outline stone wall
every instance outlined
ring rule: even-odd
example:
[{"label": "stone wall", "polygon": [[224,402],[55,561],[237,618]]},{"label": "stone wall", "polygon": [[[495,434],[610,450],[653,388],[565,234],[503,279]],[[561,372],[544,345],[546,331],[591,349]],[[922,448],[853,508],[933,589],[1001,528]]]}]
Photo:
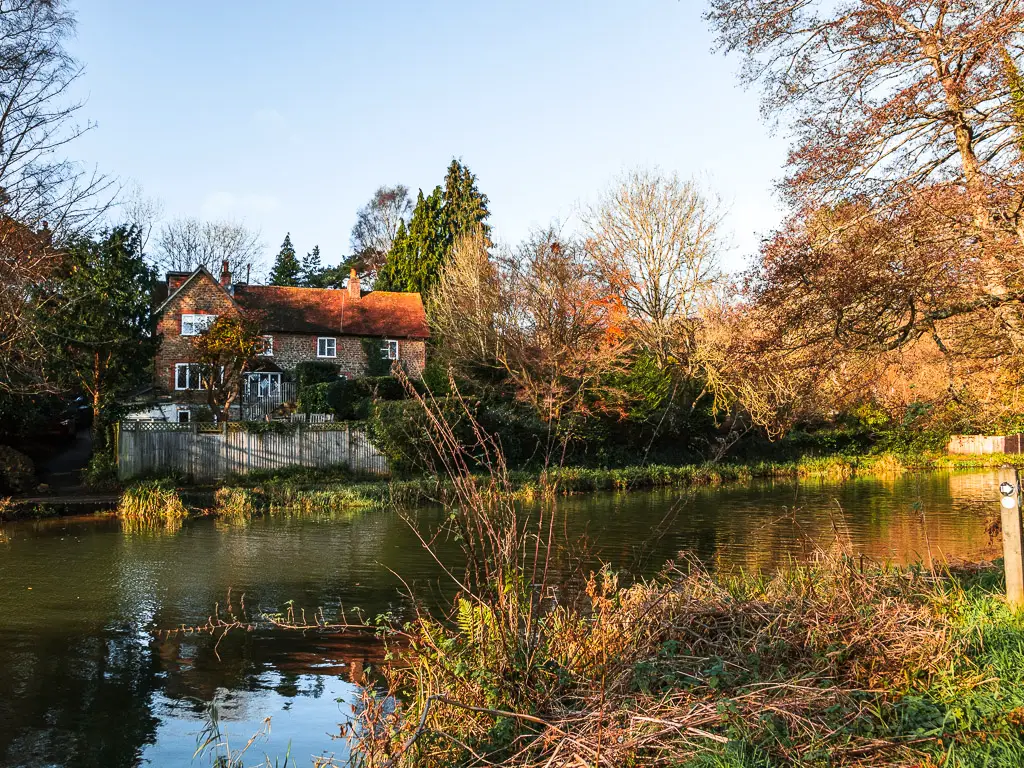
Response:
[{"label": "stone wall", "polygon": [[[306,361],[317,361],[337,364],[340,373],[350,378],[365,375],[367,366],[361,337],[335,336],[337,357],[333,358],[322,358],[317,356],[318,336],[294,334],[273,333],[274,341],[274,353],[272,357],[266,358],[284,370],[293,370],[298,363]],[[425,362],[425,342],[421,340],[399,340],[399,358],[405,365],[410,377],[421,378]]]}]

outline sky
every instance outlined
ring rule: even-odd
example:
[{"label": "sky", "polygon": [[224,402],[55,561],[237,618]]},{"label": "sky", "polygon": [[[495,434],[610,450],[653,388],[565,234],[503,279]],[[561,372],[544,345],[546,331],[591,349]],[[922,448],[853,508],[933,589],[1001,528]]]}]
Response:
[{"label": "sky", "polygon": [[78,118],[96,125],[73,146],[73,156],[160,200],[165,221],[181,216],[236,220],[260,232],[270,262],[288,231],[301,255],[319,243],[324,263],[334,265],[350,252],[349,237],[356,213],[379,185],[400,183],[427,192],[442,181],[448,163],[457,156],[477,175],[480,189],[489,196],[495,240],[511,244],[554,221],[571,231],[581,213],[627,169],[650,168],[697,179],[724,200],[730,247],[722,262],[729,272],[741,269],[782,215],[773,187],[785,160],[785,144],[760,117],[758,93],[739,85],[739,59],[712,52],[712,36],[702,19],[703,0],[398,0],[210,1],[72,0],[78,27],[69,48],[85,69],[76,87],[85,104]]}]

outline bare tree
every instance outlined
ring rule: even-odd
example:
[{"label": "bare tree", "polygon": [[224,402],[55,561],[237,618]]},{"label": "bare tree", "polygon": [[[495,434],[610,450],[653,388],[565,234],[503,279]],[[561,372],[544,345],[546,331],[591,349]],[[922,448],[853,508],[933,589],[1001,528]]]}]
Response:
[{"label": "bare tree", "polygon": [[120,203],[121,217],[127,225],[137,227],[140,235],[139,243],[142,251],[146,250],[154,228],[163,215],[163,205],[160,200],[146,195],[141,185],[137,183],[133,183],[123,190]]},{"label": "bare tree", "polygon": [[164,225],[157,236],[155,260],[159,267],[165,270],[190,272],[203,265],[217,275],[222,262],[226,259],[237,280],[242,280],[251,270],[255,279],[263,274],[264,266],[261,259],[263,248],[259,233],[251,230],[239,223],[228,221],[205,221],[195,218],[178,218]]},{"label": "bare tree", "polygon": [[351,244],[359,272],[372,279],[379,267],[390,250],[401,222],[408,222],[412,212],[412,201],[407,187],[399,184],[392,187],[380,186],[369,201],[357,213],[357,218],[351,234]]},{"label": "bare tree", "polygon": [[458,369],[497,366],[499,354],[495,320],[501,308],[501,290],[498,280],[498,271],[491,259],[486,238],[482,231],[474,235],[461,237],[453,247],[450,257],[442,266],[438,282],[429,297],[427,311],[439,351],[447,362]]},{"label": "bare tree", "polygon": [[82,71],[63,46],[66,39],[73,31],[74,19],[59,0],[11,0],[0,4],[0,389],[40,384],[39,364],[44,351],[35,339],[32,317],[34,289],[59,266],[59,245],[67,235],[93,226],[109,203],[104,194],[110,187],[109,180],[61,156],[67,145],[92,126],[77,126],[72,122],[81,105],[68,100],[69,90]]},{"label": "bare tree", "polygon": [[685,360],[693,348],[700,302],[711,293],[720,276],[718,260],[721,243],[721,207],[717,200],[703,193],[694,182],[646,171],[634,171],[622,178],[586,216],[586,225],[589,232],[587,247],[600,275],[624,306],[631,321],[631,329],[637,345],[652,351],[663,366],[671,359]]},{"label": "bare tree", "polygon": [[595,272],[582,244],[571,238],[562,238],[554,228],[535,233],[514,251],[506,252],[500,259],[500,304],[496,319],[499,364],[507,371],[519,399],[532,405],[542,419],[571,429],[572,417],[621,411],[620,395],[607,382],[624,371],[628,349],[620,323],[622,316],[621,306]]}]

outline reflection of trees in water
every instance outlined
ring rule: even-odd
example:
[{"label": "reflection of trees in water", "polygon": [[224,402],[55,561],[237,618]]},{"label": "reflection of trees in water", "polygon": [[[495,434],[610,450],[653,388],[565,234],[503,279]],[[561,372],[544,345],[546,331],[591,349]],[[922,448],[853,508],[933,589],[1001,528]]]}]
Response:
[{"label": "reflection of trees in water", "polygon": [[0,717],[4,722],[0,734],[0,763],[12,766],[63,765],[103,768],[136,766],[142,747],[154,739],[158,722],[152,711],[152,700],[159,687],[154,661],[146,645],[131,630],[88,637],[40,627],[38,632],[0,639],[5,658],[0,668]]},{"label": "reflection of trees in water", "polygon": [[[324,692],[323,676],[339,676],[357,684],[362,683],[364,667],[383,663],[385,649],[375,637],[344,634],[319,634],[257,629],[251,632],[239,630],[230,633],[217,644],[217,639],[207,634],[175,634],[156,639],[153,643],[161,672],[165,675],[163,694],[170,699],[194,702],[196,712],[204,711],[206,703],[212,701],[220,690],[242,691],[271,690],[285,697],[304,696],[319,698]],[[246,713],[236,706],[235,710],[223,712],[226,720],[262,716],[262,713]]]}]

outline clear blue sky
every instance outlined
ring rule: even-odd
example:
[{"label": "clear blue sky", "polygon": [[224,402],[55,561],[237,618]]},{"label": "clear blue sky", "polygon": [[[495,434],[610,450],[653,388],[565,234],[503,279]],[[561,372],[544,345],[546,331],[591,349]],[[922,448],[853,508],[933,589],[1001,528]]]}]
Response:
[{"label": "clear blue sky", "polygon": [[510,243],[557,218],[571,227],[575,213],[625,169],[642,165],[702,178],[729,204],[728,226],[735,246],[724,265],[737,270],[780,217],[772,185],[785,159],[784,141],[770,135],[759,114],[757,94],[737,85],[738,61],[713,54],[700,0],[348,1],[307,0],[300,2],[77,0],[78,29],[70,48],[87,68],[79,87],[87,101],[82,115],[99,126],[72,148],[74,155],[125,181],[133,180],[164,204],[164,218],[185,215],[240,220],[261,231],[269,260],[288,230],[301,254],[319,243],[326,263],[335,264],[347,252],[355,212],[380,184],[400,183],[428,190],[441,181],[450,158],[459,155],[478,176],[480,187],[490,198],[496,239]]}]

